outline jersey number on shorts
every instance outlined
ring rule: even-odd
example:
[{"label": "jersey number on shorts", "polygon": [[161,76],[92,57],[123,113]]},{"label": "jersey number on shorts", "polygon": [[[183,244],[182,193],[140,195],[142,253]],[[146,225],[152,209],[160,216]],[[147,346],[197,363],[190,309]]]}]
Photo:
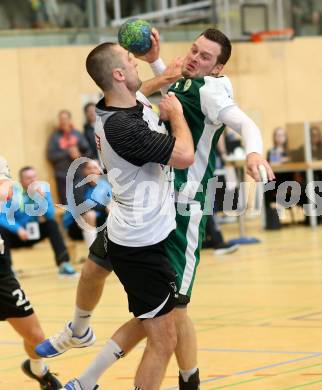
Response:
[{"label": "jersey number on shorts", "polygon": [[20,289],[17,289],[13,291],[12,294],[14,297],[17,296],[16,306],[19,307],[24,306],[22,305],[28,304],[28,305],[24,307],[25,312],[26,311],[30,309],[31,307],[30,303],[29,303],[28,299],[25,295],[24,291]]}]

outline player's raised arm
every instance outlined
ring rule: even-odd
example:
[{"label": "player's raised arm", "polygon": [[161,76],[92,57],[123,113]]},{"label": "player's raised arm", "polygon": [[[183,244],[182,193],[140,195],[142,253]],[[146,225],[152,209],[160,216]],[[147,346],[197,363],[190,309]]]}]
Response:
[{"label": "player's raised arm", "polygon": [[259,171],[259,166],[263,165],[266,170],[268,180],[274,180],[275,176],[268,162],[263,157],[263,145],[261,133],[258,127],[251,118],[248,117],[237,105],[233,97],[233,90],[229,79],[225,76],[219,77],[206,77],[205,88],[200,88],[201,106],[202,110],[213,123],[223,123],[241,135],[244,144],[247,157],[246,165],[248,174],[256,181],[261,181],[261,175]]},{"label": "player's raised arm", "polygon": [[160,58],[160,39],[159,34],[156,28],[152,28],[151,33],[151,47],[149,51],[143,55],[134,54],[137,58],[145,62],[149,63],[153,72],[156,77],[143,83],[140,90],[145,96],[149,96],[160,89],[163,96],[167,93],[168,87],[171,83],[175,82],[181,75],[181,68],[180,70],[180,74],[171,75],[166,73],[173,71],[172,66],[172,62],[168,68]]},{"label": "player's raised arm", "polygon": [[158,75],[151,79],[143,82],[140,91],[147,97],[160,90],[164,95],[167,90],[169,86],[182,77],[181,69],[182,67],[182,58],[178,57],[173,59],[160,75]]},{"label": "player's raised arm", "polygon": [[274,180],[275,178],[273,171],[268,162],[263,157],[263,144],[260,130],[253,120],[244,113],[237,105],[228,107],[219,112],[218,118],[225,124],[240,134],[242,138],[245,148],[247,158],[246,162],[247,172],[254,180],[261,181],[261,176],[259,168],[262,164],[264,166],[267,174],[268,180]]}]

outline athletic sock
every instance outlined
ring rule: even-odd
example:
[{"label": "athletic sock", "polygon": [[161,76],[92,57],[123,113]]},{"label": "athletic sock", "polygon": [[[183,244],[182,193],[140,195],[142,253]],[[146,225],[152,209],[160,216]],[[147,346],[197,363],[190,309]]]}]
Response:
[{"label": "athletic sock", "polygon": [[74,315],[74,319],[72,323],[72,327],[73,333],[75,336],[80,337],[84,335],[88,329],[91,317],[92,311],[89,311],[83,310],[76,306]]},{"label": "athletic sock", "polygon": [[87,247],[90,248],[90,247],[95,240],[97,236],[97,232],[95,228],[92,229],[82,230],[83,237]]},{"label": "athletic sock", "polygon": [[124,356],[124,353],[120,347],[111,339],[110,339],[103,348],[94,360],[90,365],[78,379],[82,387],[86,388],[94,388],[98,380],[103,373],[115,362],[120,358]]},{"label": "athletic sock", "polygon": [[198,368],[196,366],[195,368],[188,370],[181,370],[180,368],[180,373],[182,378],[184,382],[188,382],[190,377],[197,372]]},{"label": "athletic sock", "polygon": [[32,373],[37,376],[40,377],[44,376],[48,370],[48,366],[45,363],[43,359],[31,359],[30,357],[30,368]]}]

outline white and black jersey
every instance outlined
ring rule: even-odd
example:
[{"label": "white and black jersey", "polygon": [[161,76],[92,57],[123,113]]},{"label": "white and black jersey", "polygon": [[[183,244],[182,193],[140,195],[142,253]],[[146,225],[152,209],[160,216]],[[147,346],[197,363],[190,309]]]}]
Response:
[{"label": "white and black jersey", "polygon": [[171,156],[175,142],[175,138],[168,134],[164,125],[159,123],[159,116],[153,111],[149,101],[138,91],[136,106],[129,108],[106,107],[103,99],[98,103],[96,108],[97,116],[95,130],[97,145],[101,161],[107,170],[108,179],[113,189],[113,198],[110,205],[110,211],[107,224],[109,239],[117,244],[130,247],[141,247],[155,244],[164,240],[175,227],[175,217],[173,179],[173,172],[167,164]]}]

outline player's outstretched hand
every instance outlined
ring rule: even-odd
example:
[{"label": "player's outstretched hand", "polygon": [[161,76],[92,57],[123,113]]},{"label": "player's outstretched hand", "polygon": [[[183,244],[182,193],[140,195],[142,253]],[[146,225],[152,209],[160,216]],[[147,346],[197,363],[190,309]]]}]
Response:
[{"label": "player's outstretched hand", "polygon": [[171,84],[178,80],[178,79],[182,77],[182,70],[183,58],[179,57],[176,57],[170,62],[162,74],[165,78],[168,84]]},{"label": "player's outstretched hand", "polygon": [[183,110],[180,101],[178,100],[173,92],[169,92],[168,94],[164,96],[160,102],[159,106],[160,112],[160,119],[166,121],[171,120],[171,117],[178,114],[183,116]]},{"label": "player's outstretched hand", "polygon": [[141,60],[146,62],[151,63],[155,62],[159,57],[160,53],[160,38],[158,30],[156,28],[152,28],[151,33],[151,48],[146,54],[142,55],[135,54],[135,57]]},{"label": "player's outstretched hand", "polygon": [[[247,169],[247,174],[251,176],[256,182],[265,181],[263,177],[267,176],[268,181],[274,180],[275,176],[271,167],[267,161],[260,154],[256,153],[251,153],[247,155],[246,165]],[[260,172],[263,170],[263,166],[266,172],[266,176],[264,172]]]}]

